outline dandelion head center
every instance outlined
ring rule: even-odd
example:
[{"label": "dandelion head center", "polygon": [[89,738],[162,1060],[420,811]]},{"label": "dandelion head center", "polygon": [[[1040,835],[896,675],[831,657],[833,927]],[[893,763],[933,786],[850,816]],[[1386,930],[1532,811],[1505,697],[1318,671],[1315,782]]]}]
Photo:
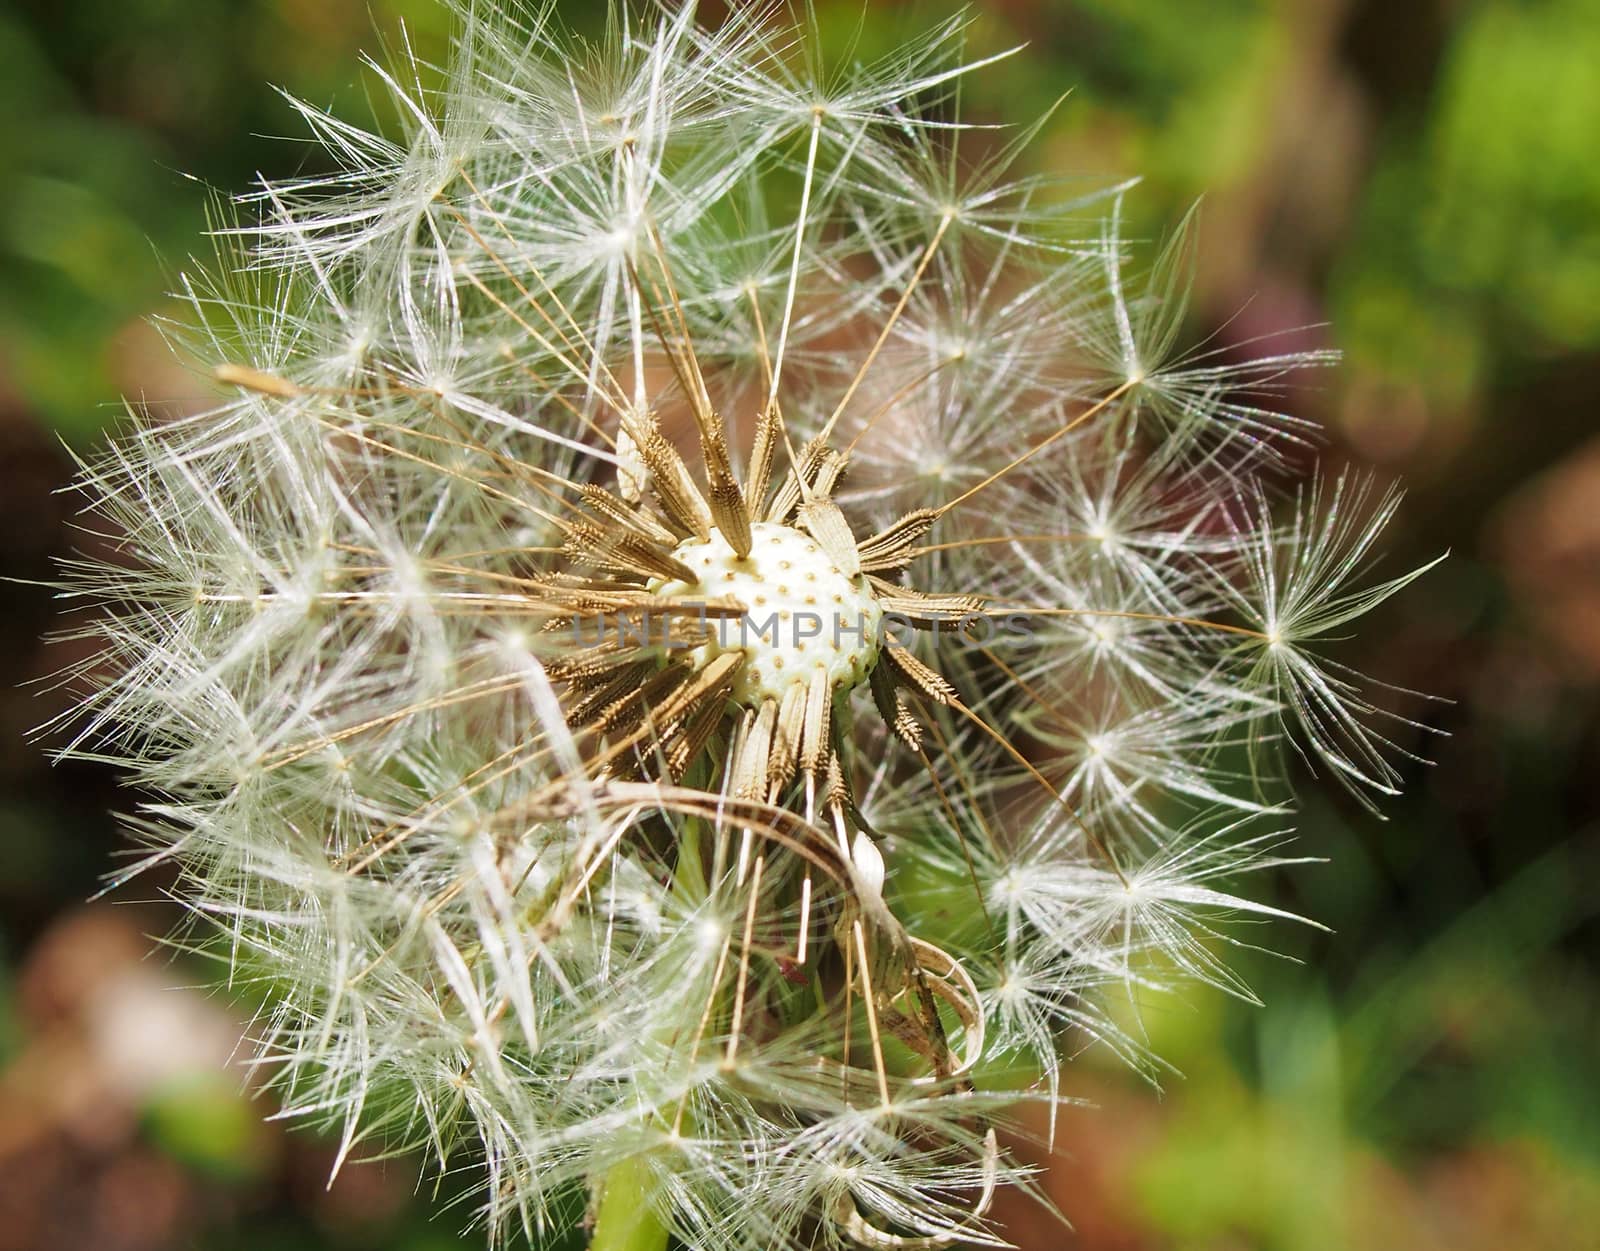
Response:
[{"label": "dandelion head center", "polygon": [[811,536],[785,524],[754,522],[750,555],[741,558],[714,527],[708,539],[691,538],[678,545],[672,555],[697,574],[696,582],[674,581],[652,585],[662,597],[700,600],[731,599],[745,606],[742,617],[715,619],[711,624],[717,638],[705,644],[697,658],[702,664],[724,651],[741,651],[746,658],[734,682],[733,697],[752,708],[769,699],[780,700],[792,685],[808,686],[820,669],[836,692],[851,689],[866,678],[879,654],[882,611],[865,575],[847,576]]}]

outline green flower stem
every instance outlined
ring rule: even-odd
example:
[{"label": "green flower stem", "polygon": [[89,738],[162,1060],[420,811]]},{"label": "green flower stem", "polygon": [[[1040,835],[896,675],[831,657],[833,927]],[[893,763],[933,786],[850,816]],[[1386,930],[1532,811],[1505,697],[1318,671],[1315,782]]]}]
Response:
[{"label": "green flower stem", "polygon": [[649,1167],[642,1158],[630,1157],[613,1166],[600,1181],[595,1230],[588,1251],[665,1251],[669,1236],[667,1228],[660,1222],[650,1202],[653,1184]]},{"label": "green flower stem", "polygon": [[[641,1156],[633,1156],[620,1161],[594,1183],[596,1223],[588,1251],[665,1251],[670,1237],[650,1202],[655,1187],[648,1164]],[[684,822],[673,884],[674,894],[690,908],[706,899],[708,891],[700,859],[700,822],[691,817]]]}]

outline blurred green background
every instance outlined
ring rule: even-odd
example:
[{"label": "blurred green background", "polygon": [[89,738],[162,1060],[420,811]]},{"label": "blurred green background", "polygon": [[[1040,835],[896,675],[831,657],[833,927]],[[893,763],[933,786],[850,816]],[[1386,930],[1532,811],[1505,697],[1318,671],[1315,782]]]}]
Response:
[{"label": "blurred green background", "polygon": [[[1205,193],[1193,331],[1232,346],[1268,332],[1343,349],[1347,362],[1295,402],[1330,428],[1324,460],[1357,459],[1411,487],[1391,548],[1394,570],[1450,547],[1451,560],[1385,609],[1339,657],[1397,684],[1450,698],[1419,714],[1449,735],[1416,745],[1434,758],[1380,822],[1311,784],[1300,826],[1303,853],[1329,858],[1275,882],[1279,902],[1327,922],[1330,934],[1274,926],[1262,941],[1293,959],[1237,954],[1265,1008],[1198,992],[1148,1009],[1152,1045],[1182,1071],[1158,1094],[1091,1055],[1072,1067],[1070,1092],[1099,1106],[1067,1115],[1046,1190],[1077,1227],[1069,1233],[1024,1204],[1007,1209],[1011,1237],[1025,1248],[1323,1251],[1567,1251],[1600,1246],[1600,975],[1595,958],[1600,838],[1600,0],[993,0],[974,9],[976,52],[1027,42],[1023,55],[964,89],[967,116],[1023,121],[1072,89],[1030,158],[1050,171],[1146,176],[1130,203],[1135,232],[1153,236]],[[0,1249],[439,1248],[480,1246],[408,1160],[348,1169],[327,1187],[328,1144],[266,1123],[228,1060],[239,1021],[190,968],[145,953],[171,915],[161,903],[86,903],[121,845],[107,809],[128,803],[111,775],[81,763],[51,770],[25,732],[63,706],[44,679],[73,649],[37,645],[55,610],[43,589],[8,584],[0,639]],[[449,23],[425,0],[170,0],[60,0],[0,10],[0,574],[38,580],[70,546],[67,447],[84,447],[118,414],[118,396],[182,404],[196,392],[146,321],[203,229],[204,184],[228,190],[321,164],[269,83],[358,119],[374,111],[355,53],[381,50],[404,18],[416,47],[436,56]],[[817,2],[825,31],[861,29],[864,55],[953,5]]]}]

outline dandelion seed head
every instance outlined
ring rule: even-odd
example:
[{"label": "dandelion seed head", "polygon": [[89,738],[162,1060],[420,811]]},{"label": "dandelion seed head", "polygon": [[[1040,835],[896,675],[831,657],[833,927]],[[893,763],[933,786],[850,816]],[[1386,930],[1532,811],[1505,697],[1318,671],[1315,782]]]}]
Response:
[{"label": "dandelion seed head", "polygon": [[[161,423],[142,415],[82,469],[82,490],[118,558],[66,562],[63,592],[98,607],[63,753],[116,762],[147,798],[131,823],[151,865],[171,865],[192,920],[181,940],[221,956],[236,989],[261,989],[254,1064],[285,1110],[334,1130],[340,1155],[422,1148],[442,1170],[476,1158],[482,1219],[495,1235],[561,1233],[588,1203],[603,1247],[612,1201],[700,1249],[999,1245],[990,1204],[1029,1171],[1000,1148],[995,1126],[1024,1098],[1055,1104],[1071,1092],[1062,1058],[1091,1043],[1156,1073],[1124,1005],[1189,980],[1250,996],[1224,960],[1234,919],[1287,918],[1234,883],[1282,858],[1283,755],[1294,752],[1359,793],[1393,791],[1414,732],[1334,658],[1348,626],[1416,576],[1369,580],[1379,533],[1399,503],[1353,474],[1284,486],[1301,422],[1279,410],[1283,375],[1326,358],[1294,353],[1245,362],[1181,344],[1189,221],[1147,266],[1122,236],[1121,187],[1071,188],[1018,166],[1031,128],[997,150],[965,141],[962,18],[866,64],[828,65],[814,31],[754,5],[702,27],[691,5],[608,11],[605,36],[587,43],[560,29],[548,4],[460,4],[456,52],[434,80],[406,54],[372,71],[403,122],[381,135],[296,103],[330,171],[267,182],[219,213],[217,264],[180,277],[190,316],[173,334],[220,388],[209,410]],[[994,1088],[990,1063],[1032,1064],[1032,1089]]]}]

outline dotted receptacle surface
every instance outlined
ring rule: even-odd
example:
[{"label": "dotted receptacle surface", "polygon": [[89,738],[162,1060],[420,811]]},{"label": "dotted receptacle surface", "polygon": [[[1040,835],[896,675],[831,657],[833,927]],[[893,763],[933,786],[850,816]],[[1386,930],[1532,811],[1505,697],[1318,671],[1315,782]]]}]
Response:
[{"label": "dotted receptacle surface", "polygon": [[702,662],[725,650],[741,650],[747,657],[735,684],[734,698],[753,707],[766,698],[781,699],[787,688],[797,683],[809,685],[816,670],[824,670],[835,690],[850,689],[865,678],[878,655],[882,613],[865,576],[846,577],[812,538],[790,526],[759,522],[752,526],[753,545],[750,556],[740,559],[717,530],[708,540],[690,539],[679,545],[673,555],[699,575],[696,583],[666,582],[653,587],[661,596],[689,599],[733,598],[747,607],[744,618],[713,621],[719,640],[700,649]]}]

